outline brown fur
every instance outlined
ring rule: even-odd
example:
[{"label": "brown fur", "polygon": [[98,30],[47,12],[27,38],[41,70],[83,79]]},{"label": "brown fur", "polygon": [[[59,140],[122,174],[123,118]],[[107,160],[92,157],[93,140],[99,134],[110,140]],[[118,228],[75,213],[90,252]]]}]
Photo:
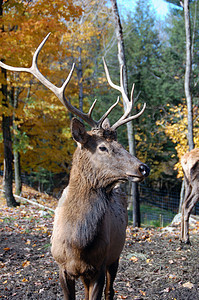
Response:
[{"label": "brown fur", "polygon": [[184,202],[182,207],[181,228],[181,238],[182,242],[189,243],[190,243],[189,236],[189,218],[192,210],[194,206],[195,206],[199,199],[199,149],[195,148],[189,152],[184,155],[181,160],[181,164],[183,169],[184,174],[185,190]]},{"label": "brown fur", "polygon": [[[52,253],[60,268],[60,280],[64,293],[65,299],[74,299],[75,295],[74,288],[74,279],[80,277],[84,283],[86,299],[101,299],[103,289],[105,274],[106,272],[107,280],[105,294],[106,299],[113,299],[114,294],[112,285],[116,275],[119,257],[125,241],[125,232],[127,224],[127,204],[126,197],[122,192],[118,184],[121,181],[127,180],[130,178],[134,181],[142,181],[149,172],[149,168],[127,152],[116,140],[116,132],[108,129],[95,129],[89,132],[84,131],[83,127],[75,119],[71,129],[75,140],[77,141],[78,145],[73,157],[73,162],[68,186],[63,193],[56,211],[52,239]],[[147,173],[143,175],[139,168],[143,166]]]}]

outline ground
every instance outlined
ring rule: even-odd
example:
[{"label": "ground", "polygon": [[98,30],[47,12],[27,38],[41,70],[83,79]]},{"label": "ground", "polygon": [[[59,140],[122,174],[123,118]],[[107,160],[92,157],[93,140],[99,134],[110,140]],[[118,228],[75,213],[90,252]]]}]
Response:
[{"label": "ground", "polygon": [[[199,272],[198,268],[199,254],[199,245],[198,222],[191,229],[191,246],[181,244],[179,240],[179,227],[177,224],[171,232],[160,228],[146,228],[136,229],[128,226],[125,247],[121,255],[120,264],[116,280],[114,285],[116,293],[115,299],[172,299],[183,300],[188,299],[192,300],[199,299]],[[53,217],[53,213],[34,205],[23,202],[19,208],[7,208],[1,197],[0,224],[0,299],[34,299],[45,300],[62,299],[63,295],[59,284],[58,275],[58,268],[51,255],[50,250],[50,238],[52,230]],[[24,196],[33,198],[52,207],[56,205],[56,200],[51,199],[46,195],[41,195],[31,191],[24,193]],[[77,299],[84,299],[83,294],[83,289],[81,283],[77,281]]]}]

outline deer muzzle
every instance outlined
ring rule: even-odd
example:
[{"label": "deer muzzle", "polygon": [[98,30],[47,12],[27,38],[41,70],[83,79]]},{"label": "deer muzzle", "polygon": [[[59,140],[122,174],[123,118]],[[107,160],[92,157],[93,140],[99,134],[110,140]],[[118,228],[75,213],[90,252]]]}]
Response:
[{"label": "deer muzzle", "polygon": [[128,172],[127,175],[129,181],[136,182],[140,182],[144,180],[149,174],[150,172],[150,168],[145,164],[140,164],[138,168],[138,172],[134,173]]},{"label": "deer muzzle", "polygon": [[145,177],[148,177],[150,172],[150,168],[145,164],[141,164],[139,167],[139,170],[141,174]]}]

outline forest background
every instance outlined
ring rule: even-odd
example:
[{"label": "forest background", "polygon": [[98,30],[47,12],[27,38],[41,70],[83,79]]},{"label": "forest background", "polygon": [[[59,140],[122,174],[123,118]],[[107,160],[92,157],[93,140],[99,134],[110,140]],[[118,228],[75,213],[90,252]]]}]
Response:
[{"label": "forest background", "polygon": [[[76,60],[76,68],[71,82],[66,91],[67,100],[86,112],[94,100],[99,99],[94,112],[94,116],[97,120],[117,98],[117,93],[109,88],[105,76],[102,63],[102,56],[106,58],[113,81],[118,84],[119,72],[117,56],[117,43],[111,5],[108,0],[96,1],[87,0],[81,1],[49,1],[45,0],[31,1],[5,1],[0,2],[1,10],[1,28],[0,37],[1,41],[0,58],[9,65],[16,66],[30,66],[33,53],[45,36],[51,31],[51,36],[41,52],[38,64],[41,72],[55,84],[60,85],[69,73],[72,63]],[[183,10],[178,7],[172,6],[166,19],[159,19],[152,7],[150,1],[138,0],[133,12],[126,12],[121,14],[124,37],[129,86],[135,85],[135,113],[141,108],[143,102],[147,103],[146,112],[134,124],[137,157],[151,166],[151,174],[144,184],[154,188],[180,191],[181,185],[182,171],[179,162],[180,157],[188,150],[187,133],[187,109],[184,91],[185,57],[185,31]],[[71,116],[55,96],[29,75],[25,73],[2,72],[0,78],[1,85],[0,98],[0,123],[6,123],[10,130],[12,141],[9,147],[14,158],[16,175],[23,174],[49,193],[61,188],[61,181],[64,177],[64,185],[66,185],[70,169],[72,156],[75,146],[70,134],[70,124]],[[199,148],[199,137],[198,133],[199,119],[198,101],[199,97],[198,81],[199,53],[199,23],[197,1],[190,1],[190,14],[193,44],[192,49],[192,68],[191,87],[193,103],[194,137],[194,144]],[[118,131],[119,141],[128,149],[126,127],[122,126]],[[0,165],[2,172],[4,156],[3,132],[0,131]],[[116,121],[122,113],[122,102],[110,117],[111,122]]]}]

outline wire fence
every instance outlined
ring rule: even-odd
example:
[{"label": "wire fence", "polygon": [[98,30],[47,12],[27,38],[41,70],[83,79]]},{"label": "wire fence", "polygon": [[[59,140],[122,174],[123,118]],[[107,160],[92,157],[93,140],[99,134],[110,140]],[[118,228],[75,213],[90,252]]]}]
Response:
[{"label": "wire fence", "polygon": [[157,190],[141,185],[139,187],[140,198],[140,202],[147,202],[147,203],[164,210],[169,210],[175,213],[177,213],[179,208],[180,198],[180,193],[175,191],[159,190]]},{"label": "wire fence", "polygon": [[[173,220],[174,216],[178,213],[179,209],[180,201],[180,191],[157,190],[147,187],[141,184],[139,187],[140,198],[141,212],[141,223],[148,225],[155,225],[163,227],[169,224]],[[192,213],[199,214],[199,203],[197,203],[193,209]],[[145,210],[142,209],[142,205],[144,206]]]},{"label": "wire fence", "polygon": [[[159,190],[153,189],[148,187],[143,184],[139,184],[139,193],[141,212],[141,223],[145,225],[164,226],[171,222],[174,216],[178,213],[180,200],[180,192],[178,191]],[[36,177],[32,175],[22,174],[22,182],[31,186],[35,183]],[[194,213],[199,215],[199,202],[194,208]],[[48,188],[43,191],[48,193],[49,187],[52,183],[53,179],[47,183],[46,181],[46,185]],[[129,212],[130,219],[132,219],[132,212]],[[4,175],[2,171],[0,171],[0,175]]]}]

